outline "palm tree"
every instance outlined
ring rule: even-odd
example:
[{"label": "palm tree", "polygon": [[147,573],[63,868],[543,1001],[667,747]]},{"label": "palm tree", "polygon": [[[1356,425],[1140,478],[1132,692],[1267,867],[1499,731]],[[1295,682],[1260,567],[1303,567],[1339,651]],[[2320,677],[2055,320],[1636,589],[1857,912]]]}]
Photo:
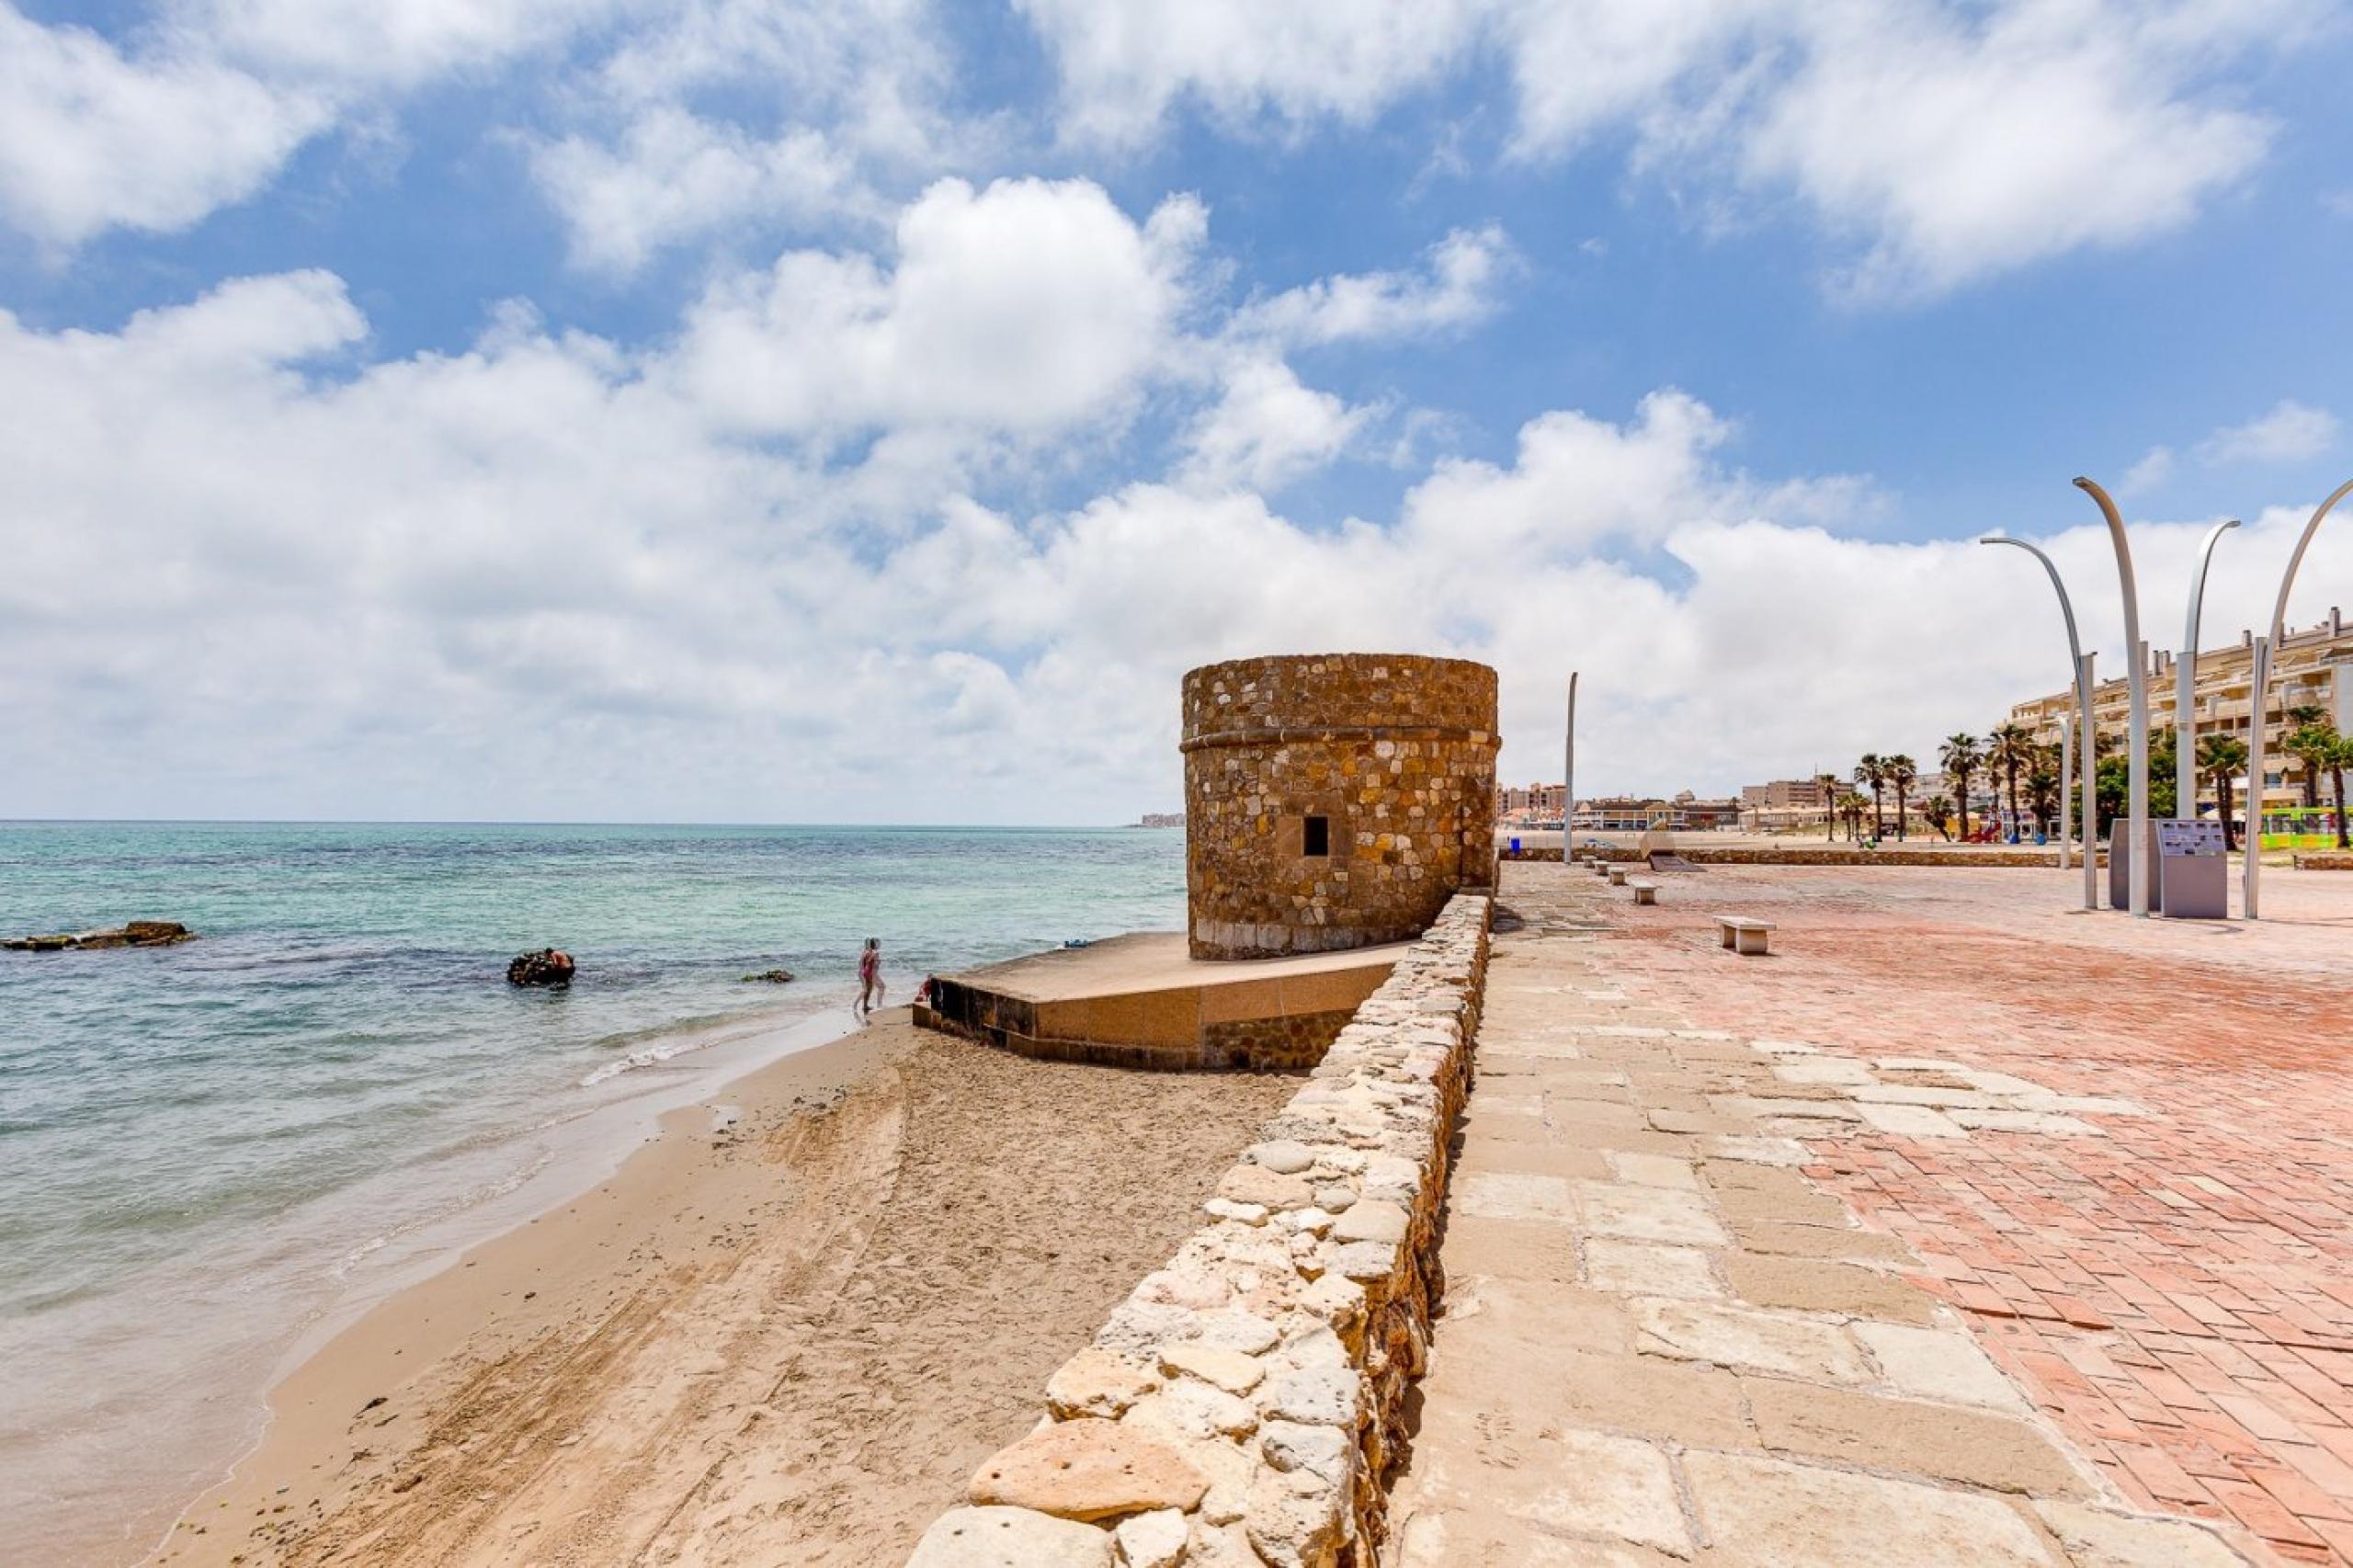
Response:
[{"label": "palm tree", "polygon": [[2306,808],[2316,811],[2319,805],[2319,773],[2327,765],[2325,754],[2336,734],[2326,708],[2318,704],[2304,703],[2288,707],[2282,716],[2288,732],[2283,735],[2282,747],[2302,763],[2302,787]]},{"label": "palm tree", "polygon": [[2055,814],[2061,783],[2055,771],[2056,762],[2046,753],[2036,760],[2026,780],[2028,805],[2034,816],[2037,831],[2042,831]]},{"label": "palm tree", "polygon": [[2020,818],[2018,786],[2020,770],[2032,768],[2036,747],[2030,732],[2015,722],[1997,726],[1990,734],[1986,756],[1987,766],[1997,770],[2005,779],[2013,837]]},{"label": "palm tree", "polygon": [[1821,797],[1825,808],[1826,839],[1833,842],[1836,838],[1842,781],[1834,773],[1824,772],[1816,774],[1814,781],[1821,792]]},{"label": "palm tree", "polygon": [[1917,768],[1913,759],[1907,754],[1894,754],[1881,760],[1885,781],[1895,792],[1897,803],[1897,830],[1900,842],[1907,837],[1907,792],[1917,778]]},{"label": "palm tree", "polygon": [[1873,838],[1882,835],[1881,808],[1882,791],[1886,782],[1885,763],[1875,754],[1864,754],[1854,769],[1853,779],[1859,785],[1867,785],[1871,792]]},{"label": "palm tree", "polygon": [[1864,808],[1870,803],[1859,793],[1849,790],[1840,796],[1836,807],[1847,823],[1850,838],[1859,842],[1861,817]]},{"label": "palm tree", "polygon": [[1965,840],[1970,835],[1968,806],[1972,776],[1984,764],[1984,756],[1975,736],[1964,733],[1957,733],[1946,738],[1939,752],[1939,762],[1953,781],[1961,822],[1961,835]]},{"label": "palm tree", "polygon": [[2217,733],[2200,737],[2197,759],[2201,769],[2212,775],[2216,785],[2219,808],[2224,831],[2226,849],[2236,847],[2233,821],[2233,778],[2249,763],[2249,745],[2234,736]]},{"label": "palm tree", "polygon": [[1940,794],[1933,796],[1923,804],[1924,813],[1947,841],[1950,842],[1954,838],[1949,826],[1953,810],[1952,801]]}]

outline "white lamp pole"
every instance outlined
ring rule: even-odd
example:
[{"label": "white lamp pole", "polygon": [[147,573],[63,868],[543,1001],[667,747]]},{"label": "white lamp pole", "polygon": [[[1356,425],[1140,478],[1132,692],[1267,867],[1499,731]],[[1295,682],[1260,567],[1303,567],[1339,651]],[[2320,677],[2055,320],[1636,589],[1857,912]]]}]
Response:
[{"label": "white lamp pole", "polygon": [[2092,695],[2096,686],[2095,676],[2096,653],[2082,654],[2077,666],[2078,697],[2083,751],[2080,793],[2082,831],[2086,841],[2083,858],[2085,908],[2097,909],[2097,735],[2090,720]]},{"label": "white lamp pole", "polygon": [[[2263,738],[2269,669],[2264,641],[2258,640],[2251,697],[2250,725],[2249,822],[2259,824],[2264,785]],[[2353,481],[2348,481],[2330,494],[2313,512],[2299,540],[2283,575],[2269,630],[2268,653],[2275,656],[2284,642],[2286,608],[2295,576],[2320,524],[2341,499],[2353,491]],[[2245,868],[2245,915],[2247,919],[2258,918],[2260,827],[2250,835]]]},{"label": "white lamp pole", "polygon": [[1579,673],[1573,671],[1568,685],[1563,805],[1563,862],[1565,869],[1573,859],[1574,770],[1575,712]]},{"label": "white lamp pole", "polygon": [[2222,534],[2242,525],[2236,518],[2217,523],[2206,536],[2200,551],[2188,600],[2185,635],[2176,667],[2177,816],[2185,819],[2197,818],[2197,765],[2194,700],[2202,597],[2213,551]]},{"label": "white lamp pole", "polygon": [[[2086,854],[2085,908],[2097,909],[2094,836],[2096,794],[2091,783],[2092,734],[2091,659],[2082,653],[2071,601],[2053,561],[2040,549],[2030,542],[2002,534],[1982,537],[1979,543],[2007,545],[2025,550],[2042,564],[2059,598],[2065,625],[2077,698],[2078,720],[2085,740],[2086,765],[2084,796],[2086,846]],[[2064,865],[2064,836],[2063,824],[2062,864]]]},{"label": "white lamp pole", "polygon": [[2069,787],[2073,779],[2074,736],[2078,724],[2078,714],[2067,714],[2062,721],[2062,764],[2059,787],[2058,865],[2063,870],[2070,867],[2071,834]]},{"label": "white lamp pole", "polygon": [[2273,645],[2269,637],[2256,637],[2253,645],[2245,846],[2243,871],[2244,917],[2251,921],[2258,918],[2263,785],[2267,770],[2265,707]]},{"label": "white lamp pole", "polygon": [[2122,601],[2125,643],[2131,663],[2129,672],[2130,726],[2128,825],[2130,850],[2129,900],[2131,915],[2142,919],[2149,915],[2148,775],[2147,647],[2139,636],[2137,590],[2123,522],[2107,492],[2089,478],[2079,477],[2075,481],[2100,507],[2116,554]]}]

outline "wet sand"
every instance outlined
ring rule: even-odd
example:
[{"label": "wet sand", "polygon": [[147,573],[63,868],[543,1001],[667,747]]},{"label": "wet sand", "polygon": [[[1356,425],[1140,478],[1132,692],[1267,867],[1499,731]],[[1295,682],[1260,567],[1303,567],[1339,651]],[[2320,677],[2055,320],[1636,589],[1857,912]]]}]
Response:
[{"label": "wet sand", "polygon": [[896,1563],[980,1461],[1034,1422],[1043,1381],[1189,1230],[1216,1176],[1298,1085],[1283,1076],[1164,1074],[1029,1061],[914,1029],[901,1008],[849,1039],[786,1058],[678,1112],[608,1181],[387,1301],[301,1366],[273,1394],[271,1429],[228,1482],[193,1505],[156,1558],[180,1563]]}]

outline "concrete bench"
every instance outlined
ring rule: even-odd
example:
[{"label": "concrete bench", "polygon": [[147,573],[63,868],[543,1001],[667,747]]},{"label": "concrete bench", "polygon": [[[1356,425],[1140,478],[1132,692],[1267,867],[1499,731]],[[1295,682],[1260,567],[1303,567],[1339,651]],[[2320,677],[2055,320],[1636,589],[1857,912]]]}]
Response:
[{"label": "concrete bench", "polygon": [[1597,856],[1590,863],[1591,869],[1597,877],[1606,879],[1608,874],[1611,863]]},{"label": "concrete bench", "polygon": [[1634,903],[1638,905],[1655,905],[1658,884],[1646,881],[1629,879],[1625,883],[1632,892]]},{"label": "concrete bench", "polygon": [[1750,918],[1719,915],[1713,917],[1719,929],[1722,947],[1743,956],[1762,956],[1768,954],[1769,934],[1774,928],[1773,924]]},{"label": "concrete bench", "polygon": [[1608,883],[1612,886],[1623,886],[1627,881],[1628,869],[1623,864],[1612,863],[1607,868],[1606,874]]}]

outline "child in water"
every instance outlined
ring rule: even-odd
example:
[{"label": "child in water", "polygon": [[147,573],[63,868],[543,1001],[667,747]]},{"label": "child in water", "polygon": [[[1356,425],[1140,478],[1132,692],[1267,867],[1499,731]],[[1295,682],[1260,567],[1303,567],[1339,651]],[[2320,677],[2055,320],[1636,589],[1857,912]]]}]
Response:
[{"label": "child in water", "polygon": [[868,937],[860,956],[858,968],[861,994],[856,1009],[859,1017],[864,1017],[881,1003],[885,992],[881,971],[880,943],[878,938]]}]

